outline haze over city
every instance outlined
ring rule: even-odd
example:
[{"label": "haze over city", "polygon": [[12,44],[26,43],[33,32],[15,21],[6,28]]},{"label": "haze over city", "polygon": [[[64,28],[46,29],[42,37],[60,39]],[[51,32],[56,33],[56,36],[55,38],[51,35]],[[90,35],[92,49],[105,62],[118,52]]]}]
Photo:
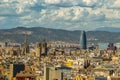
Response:
[{"label": "haze over city", "polygon": [[120,0],[0,0],[0,29],[5,29],[14,28],[18,26],[31,27],[37,27],[54,28],[60,29],[75,30],[93,30],[97,28],[104,27],[115,27],[120,28]]}]

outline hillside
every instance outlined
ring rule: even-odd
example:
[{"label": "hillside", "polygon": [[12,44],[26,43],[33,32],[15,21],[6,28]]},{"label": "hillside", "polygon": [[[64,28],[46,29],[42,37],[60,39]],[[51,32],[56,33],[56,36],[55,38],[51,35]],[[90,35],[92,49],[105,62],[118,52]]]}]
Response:
[{"label": "hillside", "polygon": [[120,28],[107,27],[99,27],[101,28],[96,28],[95,31],[103,31],[116,32],[120,32]]},{"label": "hillside", "polygon": [[[48,41],[54,41],[58,40],[63,41],[71,41],[78,42],[79,40],[80,35],[80,31],[70,31],[58,29],[52,29],[48,28],[36,27],[30,28],[20,27],[16,27],[18,28],[8,29],[4,29],[0,30],[0,42],[10,41],[13,42],[17,42],[22,43],[24,40],[24,36],[26,31],[28,35],[28,38],[29,42],[39,42],[43,40],[44,39],[46,39]],[[120,32],[114,32],[98,31],[88,31],[87,34],[87,38],[90,43],[91,41],[94,42],[120,42]]]}]

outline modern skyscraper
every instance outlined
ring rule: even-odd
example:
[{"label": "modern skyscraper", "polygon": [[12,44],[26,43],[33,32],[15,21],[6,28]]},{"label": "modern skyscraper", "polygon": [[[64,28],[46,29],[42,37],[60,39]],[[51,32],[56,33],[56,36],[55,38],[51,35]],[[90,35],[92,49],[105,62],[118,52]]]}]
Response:
[{"label": "modern skyscraper", "polygon": [[87,49],[87,43],[86,32],[85,31],[81,31],[80,42],[80,48],[83,49]]}]

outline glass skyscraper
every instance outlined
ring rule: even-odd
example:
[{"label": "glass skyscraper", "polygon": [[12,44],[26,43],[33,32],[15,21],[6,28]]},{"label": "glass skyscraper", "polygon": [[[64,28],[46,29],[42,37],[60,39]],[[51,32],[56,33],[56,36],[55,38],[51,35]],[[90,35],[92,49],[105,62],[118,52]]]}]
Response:
[{"label": "glass skyscraper", "polygon": [[86,32],[85,31],[81,31],[80,42],[80,48],[83,49],[87,49],[87,43]]}]

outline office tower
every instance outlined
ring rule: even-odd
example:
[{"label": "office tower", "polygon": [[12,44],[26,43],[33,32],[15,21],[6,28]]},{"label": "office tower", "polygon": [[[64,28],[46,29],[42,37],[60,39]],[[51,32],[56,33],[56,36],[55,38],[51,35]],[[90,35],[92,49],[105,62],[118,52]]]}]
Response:
[{"label": "office tower", "polygon": [[25,65],[21,63],[17,63],[19,64],[10,64],[10,80],[15,77],[16,77],[17,73],[20,73],[20,71],[24,71],[25,69]]},{"label": "office tower", "polygon": [[24,45],[23,43],[22,50],[22,54],[26,55],[26,53],[29,53],[29,47],[28,43],[27,34],[25,34]]},{"label": "office tower", "polygon": [[87,49],[87,43],[86,32],[85,31],[81,31],[80,42],[80,48],[83,49]]},{"label": "office tower", "polygon": [[37,42],[36,45],[36,57],[40,57],[41,55],[41,44]]},{"label": "office tower", "polygon": [[58,70],[54,68],[56,67],[47,67],[46,63],[45,65],[44,63],[44,80],[62,80],[62,76],[61,78],[62,74],[62,70]]},{"label": "office tower", "polygon": [[41,44],[41,54],[47,55],[47,42],[44,40]]},{"label": "office tower", "polygon": [[5,47],[8,47],[8,42],[5,42]]},{"label": "office tower", "polygon": [[50,74],[49,75],[50,69],[51,68],[47,68],[46,65],[46,64],[44,64],[44,80],[50,80],[49,76]]}]

